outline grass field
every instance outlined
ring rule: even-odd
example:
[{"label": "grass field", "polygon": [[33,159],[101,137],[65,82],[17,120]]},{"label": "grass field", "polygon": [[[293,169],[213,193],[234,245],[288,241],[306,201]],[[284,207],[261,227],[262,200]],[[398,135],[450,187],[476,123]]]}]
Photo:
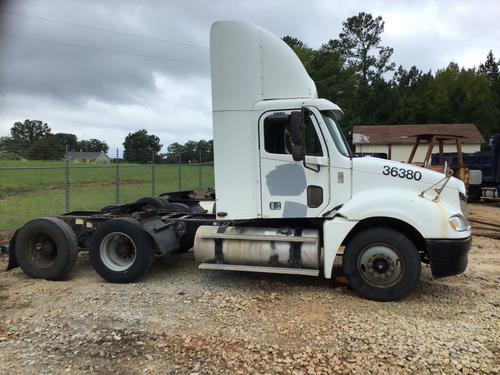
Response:
[{"label": "grass field", "polygon": [[[47,215],[63,214],[65,207],[64,184],[64,169],[29,169],[35,167],[64,167],[63,162],[31,161],[0,161],[0,231],[8,231],[18,227],[31,218]],[[70,173],[70,211],[99,209],[107,205],[115,203],[115,182],[116,168],[114,164],[104,166],[100,165],[71,164]],[[152,195],[152,165],[120,164],[120,203],[132,202],[142,197]],[[181,165],[181,190],[196,189],[214,186],[213,171],[213,165]],[[179,190],[179,169],[177,165],[164,165],[155,165],[155,190],[157,195],[163,192],[175,191]],[[19,167],[24,169],[5,170],[4,167]]]}]

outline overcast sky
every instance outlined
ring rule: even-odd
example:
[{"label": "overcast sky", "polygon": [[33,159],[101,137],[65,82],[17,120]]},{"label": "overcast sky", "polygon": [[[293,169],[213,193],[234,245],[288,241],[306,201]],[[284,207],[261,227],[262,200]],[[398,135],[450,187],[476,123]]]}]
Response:
[{"label": "overcast sky", "polygon": [[[209,28],[214,21],[225,19],[245,20],[262,26],[279,36],[293,35],[315,48],[339,34],[343,20],[362,11],[382,16],[385,22],[384,44],[394,48],[393,61],[406,67],[414,65],[421,69],[435,71],[453,61],[464,67],[478,66],[490,49],[500,58],[500,29],[498,25],[500,1],[352,1],[314,0],[304,1],[213,1],[169,0],[147,1],[121,0],[112,1],[40,0],[0,1],[0,136],[8,135],[13,123],[27,118],[44,120],[55,132],[72,132],[81,139],[94,138],[103,139],[113,148],[119,147],[128,133],[143,128],[159,136],[165,148],[169,143],[211,138],[211,97],[209,73]],[[149,35],[152,39],[137,37],[125,34]],[[106,32],[98,29],[111,29],[119,33]]]}]

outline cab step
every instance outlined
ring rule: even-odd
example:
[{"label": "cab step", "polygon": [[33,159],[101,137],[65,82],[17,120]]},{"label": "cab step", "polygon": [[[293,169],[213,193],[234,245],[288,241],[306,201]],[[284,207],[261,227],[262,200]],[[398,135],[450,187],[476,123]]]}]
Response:
[{"label": "cab step", "polygon": [[319,276],[319,270],[311,269],[292,268],[282,267],[251,266],[249,265],[222,264],[211,263],[202,263],[199,265],[199,269],[219,270],[236,271],[253,272],[268,273],[285,274],[289,274],[309,276]]}]

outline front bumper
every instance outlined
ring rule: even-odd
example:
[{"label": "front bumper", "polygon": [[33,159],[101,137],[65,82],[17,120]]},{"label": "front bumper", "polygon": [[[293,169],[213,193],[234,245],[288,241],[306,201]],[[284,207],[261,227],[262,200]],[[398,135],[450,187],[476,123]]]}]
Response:
[{"label": "front bumper", "polygon": [[429,258],[433,277],[437,278],[455,275],[459,274],[465,271],[468,261],[467,256],[471,246],[472,238],[471,236],[464,239],[427,239],[426,242],[427,251]]}]

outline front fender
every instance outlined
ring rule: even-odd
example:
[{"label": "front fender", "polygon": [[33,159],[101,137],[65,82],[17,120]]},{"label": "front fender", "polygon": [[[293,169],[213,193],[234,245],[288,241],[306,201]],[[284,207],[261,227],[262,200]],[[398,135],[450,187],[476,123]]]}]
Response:
[{"label": "front fender", "polygon": [[454,230],[449,223],[449,218],[454,215],[462,213],[459,210],[441,201],[435,201],[426,197],[421,197],[413,192],[408,192],[403,190],[383,188],[385,189],[376,189],[359,193],[353,196],[351,200],[345,203],[337,213],[351,221],[358,221],[369,218],[376,217],[384,217],[397,219],[407,223],[413,227],[426,239],[443,239],[466,238],[471,235],[470,231],[458,232]]},{"label": "front fender", "polygon": [[358,222],[359,221],[351,221],[339,216],[337,216],[330,220],[325,220],[323,223],[323,247],[324,251],[323,268],[324,278],[330,279],[332,274],[332,270],[336,254],[342,243],[345,238]]}]

